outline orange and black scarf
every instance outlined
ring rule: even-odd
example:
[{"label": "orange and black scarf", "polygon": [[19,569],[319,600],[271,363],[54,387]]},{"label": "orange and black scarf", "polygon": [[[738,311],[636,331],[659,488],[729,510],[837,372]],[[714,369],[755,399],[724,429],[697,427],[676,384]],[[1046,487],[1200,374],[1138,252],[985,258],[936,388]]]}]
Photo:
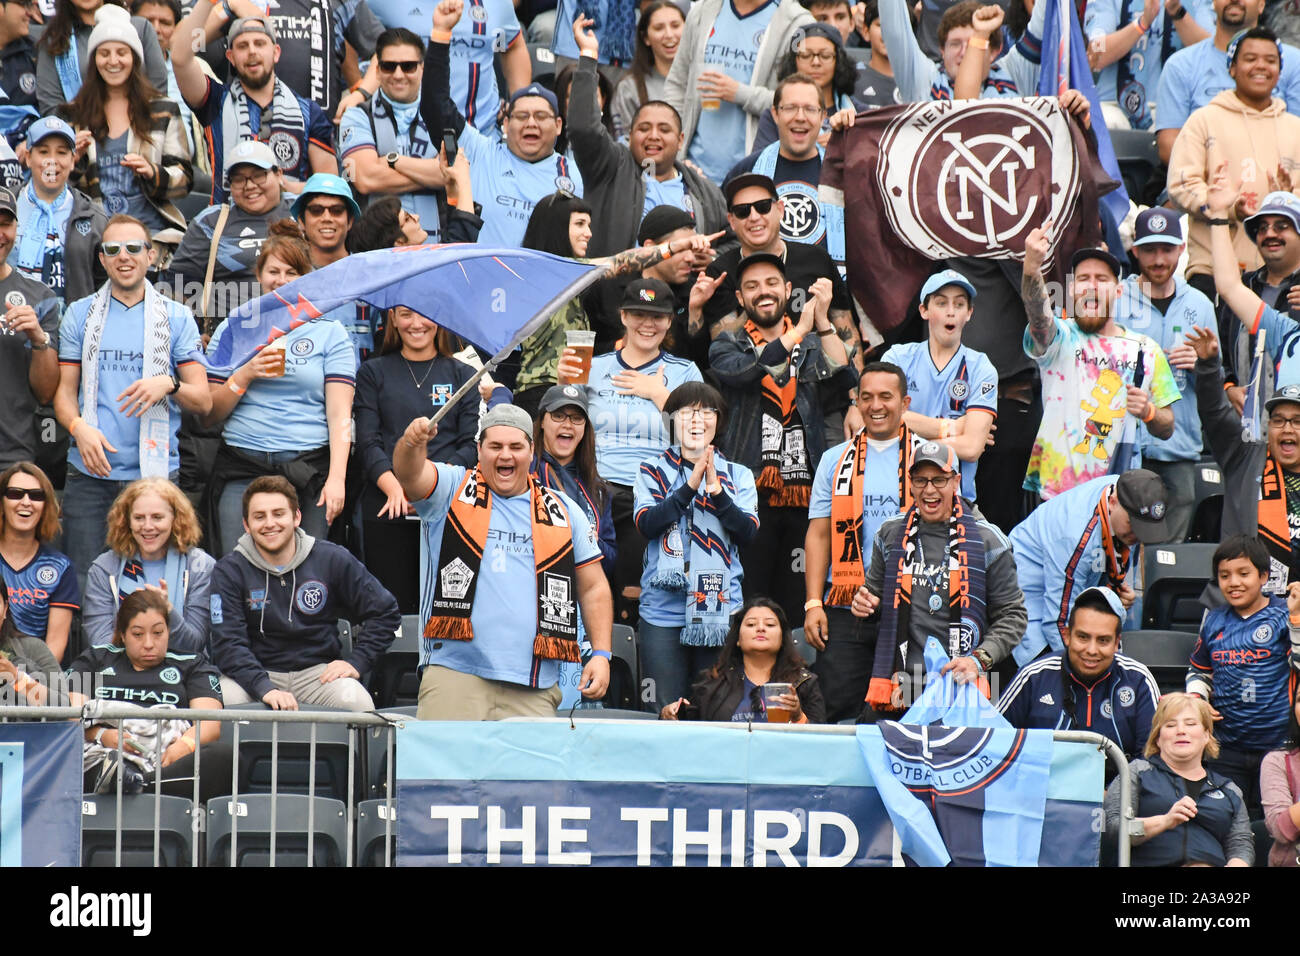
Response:
[{"label": "orange and black scarf", "polygon": [[[854,436],[841,456],[832,475],[831,530],[831,584],[826,603],[830,606],[843,607],[849,605],[857,589],[865,584],[862,535],[863,517],[863,480],[868,450],[868,439],[864,428]],[[901,511],[911,507],[910,484],[907,479],[913,452],[912,436],[905,424],[899,430],[898,497]]]},{"label": "orange and black scarf", "polygon": [[1079,563],[1089,548],[1089,543],[1095,530],[1100,526],[1105,563],[1103,571],[1105,585],[1117,591],[1121,588],[1127,575],[1131,558],[1131,548],[1114,538],[1110,525],[1109,508],[1116,493],[1114,484],[1104,490],[1094,511],[1080,537],[1064,570],[1064,579],[1056,626],[1063,642],[1068,638],[1068,620],[1075,596],[1074,589],[1075,573]]},{"label": "orange and black scarf", "polygon": [[[785,384],[778,384],[771,374],[765,374],[761,384],[761,469],[756,481],[756,488],[767,493],[769,506],[807,508],[810,500],[812,477],[803,422],[797,408],[798,371],[797,367],[800,345],[791,350]],[[768,343],[761,331],[751,320],[747,320],[744,328],[755,348],[761,351]],[[790,328],[789,317],[783,317],[782,333]]]},{"label": "orange and black scarf", "polygon": [[[532,653],[539,658],[580,663],[575,558],[568,512],[558,495],[530,476],[532,538],[536,565],[537,627]],[[477,466],[468,473],[454,495],[443,530],[431,614],[423,633],[425,639],[473,640],[471,614],[491,517],[492,495]]]},{"label": "orange and black scarf", "polygon": [[1258,535],[1266,547],[1271,559],[1279,563],[1287,571],[1289,580],[1300,561],[1292,545],[1288,517],[1288,507],[1285,474],[1270,452],[1266,458],[1261,480],[1257,517]]}]

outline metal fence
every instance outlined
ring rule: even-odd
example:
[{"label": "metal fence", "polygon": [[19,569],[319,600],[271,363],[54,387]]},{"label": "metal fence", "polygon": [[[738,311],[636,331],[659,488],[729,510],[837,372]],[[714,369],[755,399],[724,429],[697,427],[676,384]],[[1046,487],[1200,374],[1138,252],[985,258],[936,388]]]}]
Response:
[{"label": "metal fence", "polygon": [[[214,828],[220,830],[223,843],[229,826],[228,866],[239,865],[239,825],[254,799],[263,798],[270,812],[266,828],[257,830],[269,840],[267,866],[276,867],[278,846],[284,836],[305,837],[306,867],[315,866],[318,813],[327,812],[318,798],[318,760],[323,747],[340,747],[335,728],[346,729],[346,785],[343,789],[341,864],[354,867],[362,849],[355,846],[359,802],[357,770],[362,767],[361,792],[382,791],[383,798],[364,801],[382,822],[383,866],[392,866],[396,814],[395,773],[396,731],[411,715],[391,712],[283,711],[235,707],[222,710],[177,709],[162,711],[130,705],[94,701],[82,707],[7,707],[0,711],[0,722],[23,720],[104,722],[127,719],[152,720],[160,726],[166,720],[215,721],[225,724],[220,743],[204,746],[196,735],[190,815],[190,866],[200,866],[203,847],[211,845]],[[1131,792],[1126,756],[1114,742],[1098,734],[1080,731],[1055,731],[1053,740],[1095,745],[1113,761],[1120,784],[1120,802],[1125,811],[1118,843],[1118,866],[1130,866],[1129,812]],[[231,766],[230,793],[210,796],[205,810],[201,794],[201,769],[204,750],[226,746],[228,728]],[[269,747],[269,789],[255,794],[245,785],[241,801],[241,768],[249,770],[241,746]],[[306,801],[300,795],[281,791],[281,748],[306,748]],[[159,867],[163,853],[163,785],[186,780],[155,773],[152,794],[152,864]],[[856,734],[853,726],[725,723],[714,726],[763,732]],[[117,772],[115,783],[113,853],[115,867],[122,865],[124,833],[126,829],[123,773]],[[96,806],[89,795],[83,799],[83,815]],[[123,734],[118,734],[117,761],[122,766]],[[281,815],[289,817],[291,826],[281,829]],[[320,741],[321,728],[326,728],[331,740]],[[139,821],[132,821],[131,830],[142,832]],[[301,739],[302,725],[308,725],[306,741]],[[593,717],[582,721],[621,722]],[[269,724],[269,740],[259,727]],[[341,781],[332,778],[331,783],[336,789]],[[571,724],[573,718],[555,718]],[[378,831],[372,818],[369,829]]]}]

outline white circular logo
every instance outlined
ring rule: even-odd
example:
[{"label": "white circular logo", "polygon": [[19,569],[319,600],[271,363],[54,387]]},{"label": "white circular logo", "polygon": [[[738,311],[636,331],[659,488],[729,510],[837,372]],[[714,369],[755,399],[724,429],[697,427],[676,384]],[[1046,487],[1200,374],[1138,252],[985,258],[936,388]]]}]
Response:
[{"label": "white circular logo", "polygon": [[24,73],[19,80],[19,88],[26,94],[31,94],[35,91],[36,81],[34,74],[30,73]]},{"label": "white circular logo", "polygon": [[940,445],[936,442],[931,441],[925,443],[920,449],[920,453],[924,455],[935,455],[940,453],[941,451]]},{"label": "white circular logo", "polygon": [[309,614],[319,611],[326,603],[327,590],[324,584],[318,581],[309,581],[299,587],[295,599],[297,607],[304,613]]},{"label": "white circular logo", "polygon": [[281,169],[287,172],[294,170],[298,166],[300,159],[300,147],[297,139],[293,135],[283,131],[276,131],[270,136],[268,144],[274,154]]},{"label": "white circular logo", "polygon": [[472,19],[479,22],[485,22],[488,18],[488,14],[485,8],[478,5],[471,6],[470,14]]},{"label": "white circular logo", "polygon": [[1165,230],[1168,224],[1166,218],[1160,214],[1152,215],[1148,220],[1148,226],[1151,231],[1156,232],[1161,232]]},{"label": "white circular logo", "polygon": [[1158,501],[1151,506],[1150,511],[1153,519],[1157,520],[1161,520],[1165,513],[1165,504]]},{"label": "white circular logo", "polygon": [[759,30],[754,34],[753,43],[754,48],[756,49],[760,48],[764,40],[766,32],[766,28]]},{"label": "white circular logo", "polygon": [[57,578],[57,571],[55,567],[47,564],[40,567],[36,573],[36,578],[39,583],[47,586],[53,584]]},{"label": "white circular logo", "polygon": [[7,306],[14,307],[25,305],[26,301],[25,296],[20,292],[15,290],[6,294],[4,301]]},{"label": "white circular logo", "polygon": [[295,341],[290,348],[294,355],[301,356],[305,356],[311,354],[314,349],[314,344],[311,339],[303,338]]},{"label": "white circular logo", "polygon": [[160,672],[159,677],[163,682],[170,684],[178,684],[181,680],[181,675],[179,671],[176,667],[168,667]]},{"label": "white circular logo", "polygon": [[1256,628],[1252,634],[1252,642],[1262,645],[1269,643],[1272,635],[1271,628],[1265,624],[1261,624]]},{"label": "white circular logo", "polygon": [[1135,697],[1134,691],[1128,687],[1120,688],[1117,696],[1120,704],[1124,707],[1130,707],[1134,703]]},{"label": "white circular logo", "polygon": [[555,180],[557,190],[567,191],[573,194],[575,185],[572,179],[566,176],[558,176]]},{"label": "white circular logo", "polygon": [[780,228],[781,235],[785,240],[814,244],[820,241],[825,233],[825,225],[822,219],[820,204],[815,187],[799,182],[787,182],[778,187],[778,194],[784,205]]},{"label": "white circular logo", "polygon": [[566,397],[577,398],[579,394],[578,390],[572,385],[566,385],[563,389],[563,393]]},{"label": "white circular logo", "polygon": [[124,197],[118,194],[114,194],[105,197],[105,205],[108,212],[114,215],[125,213],[128,207],[128,203]]},{"label": "white circular logo", "polygon": [[961,400],[967,397],[969,391],[969,387],[967,382],[963,380],[955,380],[950,384],[949,391],[950,397],[955,400]]},{"label": "white circular logo", "polygon": [[1210,798],[1215,799],[1225,799],[1225,795],[1223,791],[1218,789],[1208,791],[1210,792],[1206,795]]},{"label": "white circular logo", "polygon": [[1109,699],[1102,702],[1100,708],[1100,712],[1103,717],[1108,718],[1112,716],[1113,711]]}]

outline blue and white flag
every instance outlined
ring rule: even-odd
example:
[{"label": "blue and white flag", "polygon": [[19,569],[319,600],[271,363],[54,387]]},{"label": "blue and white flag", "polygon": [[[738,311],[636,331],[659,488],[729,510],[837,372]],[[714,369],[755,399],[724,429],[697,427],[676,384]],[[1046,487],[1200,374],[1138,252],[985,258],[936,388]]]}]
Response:
[{"label": "blue and white flag", "polygon": [[938,675],[948,658],[939,642],[931,636],[925,648],[926,673],[933,676],[919,700],[899,721],[858,726],[857,738],[861,752],[896,831],[904,858],[922,866],[1035,866],[1040,858],[1052,752],[1052,733],[1048,730],[1013,730],[973,683],[957,685],[952,674]]},{"label": "blue and white flag", "polygon": [[301,277],[236,309],[229,315],[227,332],[213,356],[195,355],[211,369],[228,372],[238,368],[269,342],[301,325],[358,300],[380,309],[407,306],[493,355],[520,343],[564,304],[604,274],[604,264],[588,263],[527,249],[482,247],[470,243],[399,247],[352,255]]}]

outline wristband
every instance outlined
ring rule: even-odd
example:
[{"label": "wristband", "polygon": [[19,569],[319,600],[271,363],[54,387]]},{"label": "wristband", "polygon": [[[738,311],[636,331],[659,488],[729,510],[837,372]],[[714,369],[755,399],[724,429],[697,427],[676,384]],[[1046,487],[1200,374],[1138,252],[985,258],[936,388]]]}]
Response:
[{"label": "wristband", "polygon": [[94,743],[103,747],[102,738],[108,728],[101,726],[96,734],[94,738]]},{"label": "wristband", "polygon": [[1232,224],[1230,219],[1224,218],[1212,218],[1207,220],[1208,224],[1212,226],[1229,226]]},{"label": "wristband", "polygon": [[942,420],[939,427],[939,434],[938,436],[940,440],[944,440],[948,438],[950,433],[950,425],[948,420]]},{"label": "wristband", "polygon": [[1140,35],[1144,35],[1150,27],[1143,26],[1141,14],[1132,21],[1132,25],[1136,26]]},{"label": "wristband", "polygon": [[605,650],[594,649],[591,653],[591,657],[600,657],[608,661],[612,661],[612,652]]},{"label": "wristband", "polygon": [[968,42],[969,46],[976,49],[987,50],[989,47],[989,39],[976,36],[972,36]]},{"label": "wristband", "polygon": [[1145,423],[1151,422],[1155,417],[1157,410],[1153,403],[1151,403],[1148,408],[1148,412],[1140,419]]},{"label": "wristband", "polygon": [[192,755],[196,749],[196,743],[194,739],[185,735],[183,735],[178,738],[179,743],[180,741]]},{"label": "wristband", "polygon": [[26,694],[29,689],[38,685],[38,682],[25,673],[18,672],[18,678],[15,682],[14,687],[16,692]]},{"label": "wristband", "polygon": [[232,392],[238,396],[243,396],[247,391],[246,387],[242,387],[240,386],[232,380],[227,382],[227,386]]},{"label": "wristband", "polygon": [[805,612],[815,608],[819,608],[824,606],[824,602],[820,599],[814,599],[807,600],[804,604],[804,608]]},{"label": "wristband", "polygon": [[1288,619],[1289,625],[1293,627],[1300,627],[1300,615],[1289,614]]},{"label": "wristband", "polygon": [[452,32],[435,29],[431,31],[430,38],[433,43],[450,44],[452,37]]},{"label": "wristband", "polygon": [[821,337],[830,337],[836,334],[834,329],[828,329],[826,330],[818,330],[817,334]]},{"label": "wristband", "polygon": [[1186,7],[1180,6],[1178,12],[1172,15],[1170,19],[1176,22],[1182,20],[1187,15],[1187,11]]}]

